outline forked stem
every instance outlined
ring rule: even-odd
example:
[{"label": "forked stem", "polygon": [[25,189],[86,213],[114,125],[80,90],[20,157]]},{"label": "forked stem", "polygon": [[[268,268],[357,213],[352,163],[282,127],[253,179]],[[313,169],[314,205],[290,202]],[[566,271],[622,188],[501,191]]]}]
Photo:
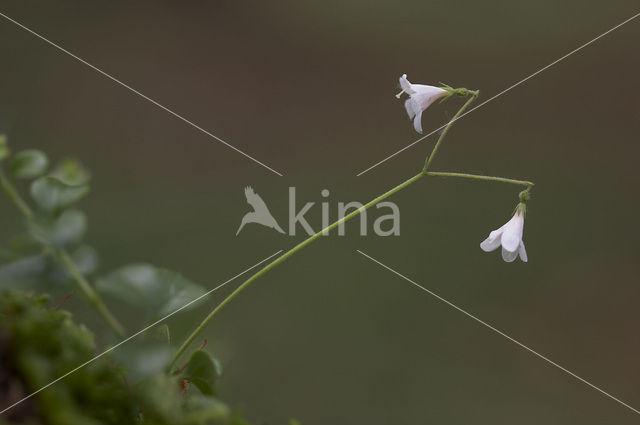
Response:
[{"label": "forked stem", "polygon": [[[480,91],[472,91],[466,90],[462,93],[470,94],[471,96],[452,118],[447,124],[440,135],[434,147],[431,152],[426,159],[422,172],[426,175],[426,173],[438,150],[438,149],[447,133],[453,124],[473,101],[478,97]],[[464,90],[462,89],[457,89],[456,91]]]},{"label": "forked stem", "polygon": [[527,186],[527,191],[533,186],[533,182],[505,178],[461,173],[437,172],[427,172],[428,168],[445,136],[452,125],[472,102],[478,96],[478,92],[464,89],[455,89],[455,95],[472,95],[445,127],[431,153],[427,158],[423,170],[419,173],[344,217],[311,236],[264,267],[246,280],[212,310],[187,338],[176,352],[169,368],[171,370],[179,358],[207,325],[224,307],[253,282],[274,267],[281,263],[324,234],[342,224],[404,188],[426,176],[436,176],[466,178],[470,179],[492,181],[523,185]]},{"label": "forked stem", "polygon": [[[170,371],[177,361],[199,334],[206,326],[224,307],[253,282],[271,269],[284,261],[309,244],[336,227],[359,215],[364,211],[427,175],[425,171],[430,160],[428,160],[423,171],[369,202],[362,207],[354,211],[306,239],[284,254],[271,262],[246,280],[229,295],[208,314],[200,324],[196,327],[179,348],[176,352],[169,367]],[[439,145],[454,121],[458,118],[470,103],[479,93],[465,90],[464,93],[472,95],[472,98],[465,103],[447,125],[438,140],[431,154],[430,158],[432,158]]]}]

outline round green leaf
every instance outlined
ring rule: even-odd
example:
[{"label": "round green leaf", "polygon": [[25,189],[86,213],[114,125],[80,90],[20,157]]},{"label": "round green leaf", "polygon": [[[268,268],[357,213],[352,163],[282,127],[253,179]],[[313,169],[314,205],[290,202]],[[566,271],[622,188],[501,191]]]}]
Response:
[{"label": "round green leaf", "polygon": [[48,166],[48,158],[41,150],[30,149],[21,151],[15,154],[11,162],[10,169],[11,175],[16,178],[34,178],[43,174],[46,170]]},{"label": "round green leaf", "polygon": [[127,344],[114,352],[114,359],[128,372],[126,376],[134,381],[152,376],[163,372],[168,365],[173,355],[173,349],[167,344],[161,341],[145,340],[141,340],[133,344]]},{"label": "round green leaf", "polygon": [[11,288],[17,288],[24,289],[36,287],[41,280],[43,274],[47,267],[47,258],[43,255],[36,255],[23,258],[6,264],[0,265],[0,289]]},{"label": "round green leaf", "polygon": [[51,176],[56,177],[65,183],[72,185],[80,185],[87,184],[90,179],[90,173],[79,161],[72,159],[65,159],[57,165],[51,174]]},{"label": "round green leaf", "polygon": [[191,356],[188,363],[183,372],[180,376],[193,384],[204,394],[211,395],[215,395],[216,392],[215,385],[218,379],[221,375],[221,368],[219,362],[215,359],[207,352],[203,350],[196,350]]},{"label": "round green leaf", "polygon": [[[186,305],[206,292],[205,289],[173,271],[157,268],[148,264],[133,264],[118,269],[105,276],[98,279],[96,285],[99,291],[131,304],[141,309],[145,309],[152,318],[162,317]],[[196,302],[184,309],[193,308]]]},{"label": "round green leaf", "polygon": [[99,264],[99,260],[98,255],[95,249],[88,245],[81,245],[78,249],[71,253],[72,260],[79,270],[83,275],[87,275],[91,273],[96,270]]},{"label": "round green leaf", "polygon": [[28,228],[31,235],[37,240],[46,244],[64,248],[78,244],[83,238],[86,232],[87,224],[87,220],[86,216],[82,211],[76,210],[66,210],[59,216],[55,218],[43,217],[38,217],[29,221]]},{"label": "round green leaf", "polygon": [[230,414],[230,410],[228,406],[216,398],[195,394],[193,394],[185,400],[184,411],[181,417],[181,425],[187,425],[223,424],[229,423]]},{"label": "round green leaf", "polygon": [[35,180],[31,185],[31,193],[32,197],[42,211],[52,214],[69,206],[83,197],[89,192],[89,187],[86,185],[73,186],[67,184],[55,177],[46,176]]}]

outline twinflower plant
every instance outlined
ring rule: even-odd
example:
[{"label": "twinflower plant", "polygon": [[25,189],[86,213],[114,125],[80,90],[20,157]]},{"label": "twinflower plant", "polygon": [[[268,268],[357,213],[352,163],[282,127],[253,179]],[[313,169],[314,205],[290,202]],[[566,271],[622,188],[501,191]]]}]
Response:
[{"label": "twinflower plant", "polygon": [[[89,192],[90,173],[77,161],[66,160],[51,168],[47,154],[31,148],[12,154],[5,138],[0,135],[0,188],[23,218],[24,229],[5,245],[0,243],[0,335],[7,335],[11,344],[0,345],[0,358],[4,359],[7,381],[20,383],[0,390],[0,414],[15,412],[18,418],[25,411],[41,412],[42,422],[54,424],[87,423],[88,418],[105,418],[107,424],[134,423],[164,425],[192,425],[198,423],[247,423],[233,416],[229,407],[218,398],[216,383],[221,373],[219,362],[205,348],[207,339],[197,338],[216,315],[254,281],[311,243],[350,220],[421,179],[429,177],[447,177],[506,183],[521,186],[518,203],[511,219],[482,242],[481,249],[490,252],[502,246],[502,258],[507,262],[527,259],[523,236],[525,214],[533,185],[530,181],[446,171],[432,171],[432,165],[452,125],[479,96],[479,91],[442,85],[411,84],[404,73],[399,79],[401,90],[397,98],[405,97],[404,106],[416,131],[422,132],[422,115],[436,100],[452,102],[456,99],[466,100],[446,125],[416,174],[316,233],[311,235],[249,277],[207,314],[175,352],[168,326],[158,324],[174,314],[191,307],[210,292],[176,272],[144,263],[127,264],[99,275],[97,251],[84,242],[88,216],[76,206]],[[60,310],[76,291],[104,320],[117,336],[128,335],[119,318],[108,307],[109,300],[128,303],[149,325],[96,356],[94,337],[86,328],[72,324],[70,313]],[[41,290],[51,292],[59,300],[49,307],[47,298],[32,295]],[[37,403],[37,409],[11,410],[27,400]],[[59,384],[55,389],[49,387],[76,371],[75,378]],[[137,345],[112,350],[137,337]],[[195,340],[201,345],[181,359]],[[23,190],[28,188],[30,199],[22,196]],[[44,359],[52,365],[42,370]],[[95,361],[91,368],[83,367]]]},{"label": "twinflower plant", "polygon": [[526,263],[527,257],[522,237],[526,205],[534,182],[509,178],[454,172],[431,171],[431,166],[451,126],[479,96],[479,91],[462,88],[454,88],[445,84],[437,86],[410,83],[405,73],[398,79],[402,91],[395,96],[401,98],[404,93],[409,96],[404,105],[416,131],[422,133],[422,125],[421,121],[423,112],[437,100],[448,101],[453,98],[462,98],[467,100],[445,126],[431,151],[427,156],[419,173],[389,190],[353,212],[331,224],[303,241],[268,264],[246,280],[240,285],[208,314],[195,328],[176,352],[169,367],[169,371],[174,371],[179,359],[207,325],[219,312],[252,283],[274,267],[283,262],[318,238],[410,185],[426,177],[442,177],[459,178],[506,183],[526,187],[520,193],[520,201],[517,205],[513,218],[505,225],[490,233],[489,237],[480,245],[484,251],[492,251],[501,245],[503,259],[508,262],[514,261],[519,256]]}]

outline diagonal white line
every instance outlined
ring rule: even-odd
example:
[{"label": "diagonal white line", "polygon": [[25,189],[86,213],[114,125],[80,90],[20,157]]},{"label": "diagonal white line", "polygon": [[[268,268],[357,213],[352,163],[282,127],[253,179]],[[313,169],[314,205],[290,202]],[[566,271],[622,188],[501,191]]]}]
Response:
[{"label": "diagonal white line", "polygon": [[[492,101],[525,82],[563,60],[605,36],[640,16],[640,12],[624,21],[573,50],[514,84],[501,91],[495,95],[462,114],[456,119],[451,122],[454,122]],[[355,175],[358,177],[364,174],[415,145],[430,136],[445,128],[447,126],[448,122],[436,129],[406,146],[366,169]]]},{"label": "diagonal white line", "polygon": [[239,149],[217,136],[206,130],[179,114],[161,104],[107,73],[72,53],[22,24],[6,15],[0,12],[0,15],[9,21],[37,37],[59,50],[68,55],[106,77],[135,94],[150,102],[165,111],[203,133],[223,144],[249,159],[279,176],[284,175]]},{"label": "diagonal white line", "polygon": [[636,413],[640,415],[640,411],[636,409],[591,383],[539,353],[494,327],[442,297],[424,287],[374,258],[359,250],[355,250],[360,254],[398,276],[453,308],[493,331],[528,351],[538,357],[563,371],[587,385]]},{"label": "diagonal white line", "polygon": [[265,262],[282,252],[282,250],[280,250],[257,263],[238,274],[202,295],[198,297],[148,326],[123,340],[80,365],[42,387],[0,411],[0,415],[56,383],[86,366],[99,358],[112,351],[144,332],[150,329],[192,304],[216,291],[235,279]]}]

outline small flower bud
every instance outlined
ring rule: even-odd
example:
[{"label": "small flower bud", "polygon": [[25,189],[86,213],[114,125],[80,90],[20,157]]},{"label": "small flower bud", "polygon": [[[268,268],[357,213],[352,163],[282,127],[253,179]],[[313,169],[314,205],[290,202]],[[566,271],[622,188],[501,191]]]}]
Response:
[{"label": "small flower bud", "polygon": [[527,188],[527,189],[520,192],[519,194],[519,198],[522,203],[523,203],[527,202],[530,198],[530,188]]}]

